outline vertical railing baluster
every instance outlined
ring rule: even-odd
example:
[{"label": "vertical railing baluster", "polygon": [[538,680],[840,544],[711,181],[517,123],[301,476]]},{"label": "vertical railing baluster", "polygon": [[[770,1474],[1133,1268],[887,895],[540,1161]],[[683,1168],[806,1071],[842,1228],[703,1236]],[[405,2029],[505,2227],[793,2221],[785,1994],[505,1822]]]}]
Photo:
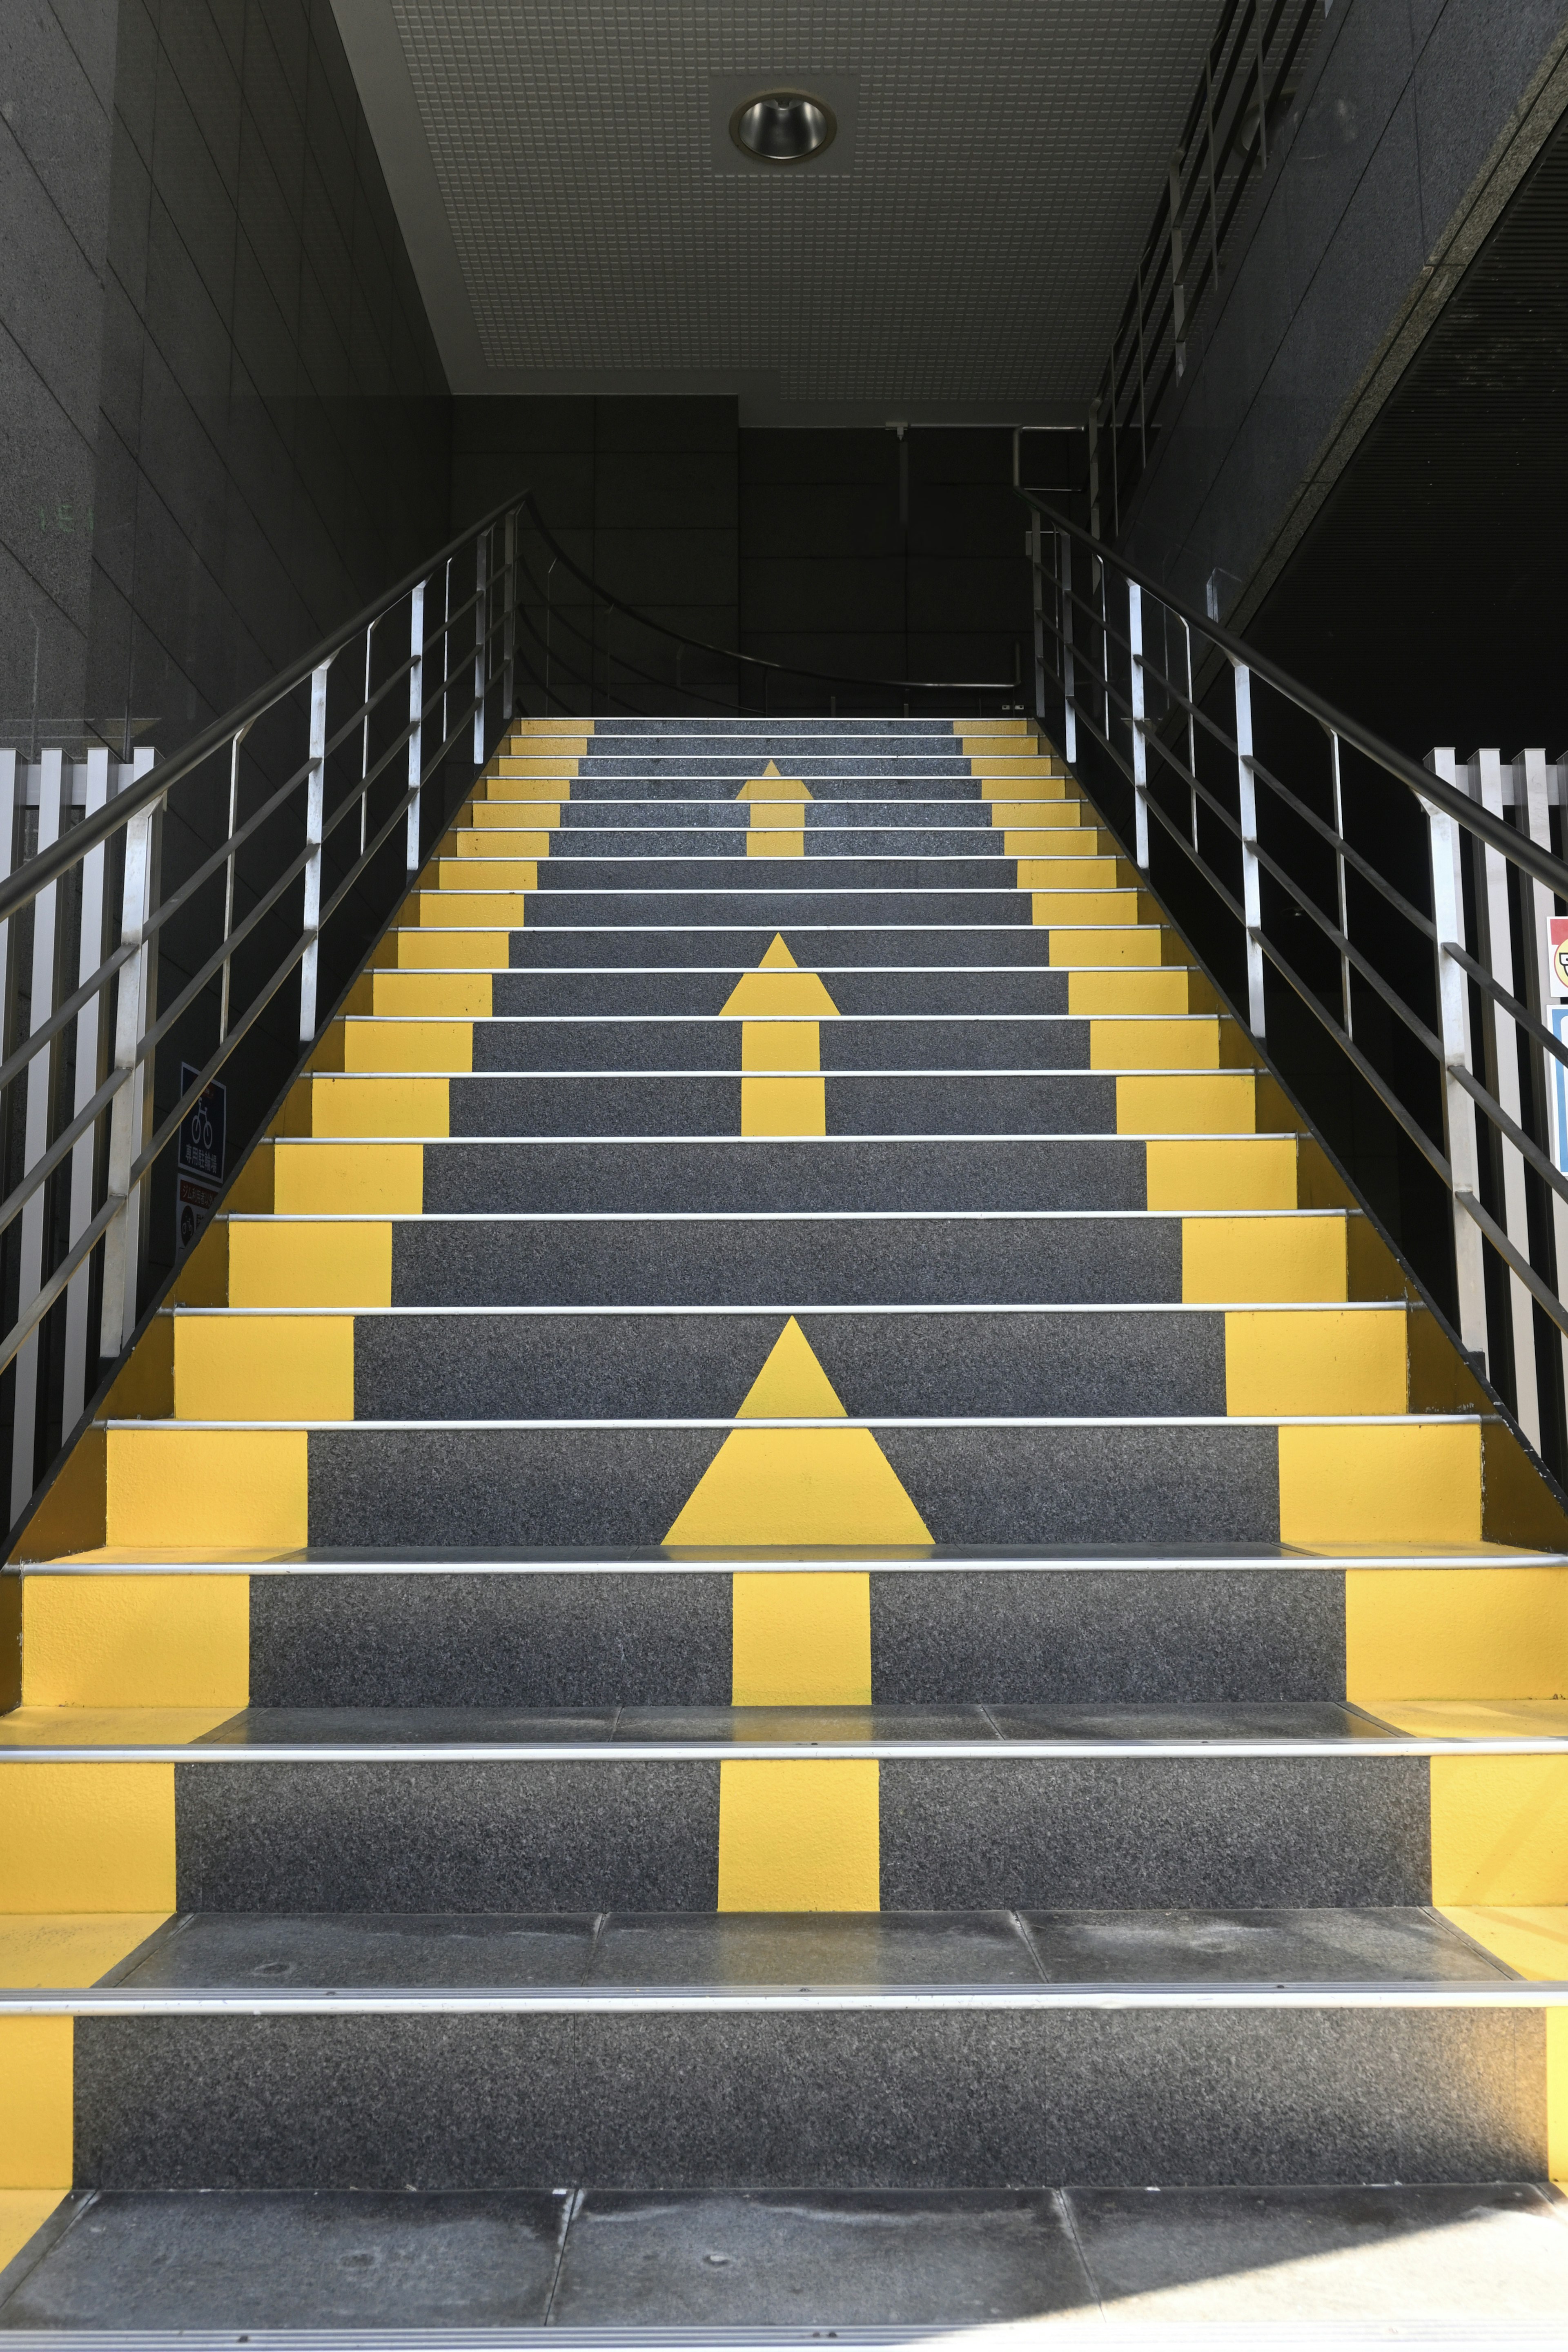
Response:
[{"label": "vertical railing baluster", "polygon": [[504,570],[503,604],[503,730],[510,730],[515,714],[516,601],[516,544],[517,509],[511,509],[506,516],[504,526],[503,554]]},{"label": "vertical railing baluster", "polygon": [[[18,1519],[33,1490],[37,1441],[39,1333],[36,1328],[23,1342],[15,1360],[11,1520]],[[51,881],[34,898],[29,1034],[37,1034],[54,1011],[57,963],[58,886]],[[28,1063],[26,1080],[23,1176],[29,1174],[48,1150],[56,1054],[52,1039]],[[47,1186],[41,1184],[27,1197],[21,1213],[17,1313],[24,1316],[42,1287]],[[63,759],[60,750],[43,750],[39,756],[39,814],[37,852],[51,848],[59,837],[62,820]]]},{"label": "vertical railing baluster", "polygon": [[300,1043],[309,1045],[316,1035],[325,757],[329,677],[329,665],[321,665],[311,675],[305,835],[307,855],[303,876],[302,934],[306,942],[300,966]]},{"label": "vertical railing baluster", "polygon": [[488,594],[490,551],[490,534],[488,530],[478,535],[476,553],[476,587],[474,677],[475,708],[472,732],[472,756],[475,767],[481,767],[485,759],[489,642]]},{"label": "vertical railing baluster", "polygon": [[[1542,1027],[1552,1028],[1551,921],[1555,913],[1555,896],[1543,883],[1521,876],[1521,904],[1526,935],[1521,943],[1526,1003]],[[1543,748],[1522,751],[1514,765],[1516,807],[1523,828],[1536,845],[1552,853],[1550,769]],[[1529,1056],[1532,1085],[1535,1132],[1559,1170],[1568,1167],[1568,1140],[1558,1133],[1558,1065],[1540,1046],[1531,1045]],[[1546,1188],[1551,1203],[1555,1286],[1560,1297],[1568,1276],[1568,1205],[1553,1189]],[[1558,1333],[1558,1353],[1562,1379],[1568,1387],[1568,1334]]]},{"label": "vertical railing baluster", "polygon": [[1233,667],[1237,757],[1238,810],[1242,848],[1243,892],[1249,1025],[1256,1038],[1264,1038],[1266,1021],[1259,866],[1257,852],[1256,786],[1252,765],[1254,751],[1250,668],[1239,663]]},{"label": "vertical railing baluster", "polygon": [[120,943],[135,950],[120,968],[116,993],[114,1067],[130,1075],[114,1095],[110,1118],[108,1200],[116,1206],[106,1233],[100,1355],[113,1360],[128,1343],[136,1327],[142,1245],[142,1181],[132,1183],[131,1170],[141,1150],[151,1093],[140,1049],[150,1023],[153,972],[153,944],[147,931],[155,886],[162,797],[135,813],[126,824]]},{"label": "vertical railing baluster", "polygon": [[1037,509],[1032,509],[1029,536],[1033,606],[1035,688],[1035,716],[1043,726],[1046,716],[1045,589],[1043,572],[1043,521]]},{"label": "vertical railing baluster", "polygon": [[410,796],[406,826],[406,871],[412,880],[421,865],[421,808],[423,761],[425,605],[426,583],[421,582],[411,593],[410,652],[408,709],[410,727],[407,761],[407,786]]},{"label": "vertical railing baluster", "polygon": [[1432,881],[1435,969],[1440,1037],[1444,1054],[1443,1098],[1445,1145],[1449,1166],[1458,1323],[1463,1345],[1484,1375],[1489,1360],[1481,1234],[1462,1201],[1478,1198],[1479,1167],[1475,1106],[1457,1073],[1472,1071],[1468,981],[1462,968],[1447,950],[1449,942],[1464,945],[1463,897],[1459,830],[1454,817],[1423,800],[1428,825]]},{"label": "vertical railing baluster", "polygon": [[[1510,993],[1516,993],[1507,863],[1499,850],[1479,842],[1480,871],[1477,877],[1478,959]],[[1507,1269],[1514,1366],[1516,1414],[1531,1445],[1540,1450],[1541,1429],[1532,1302],[1527,1289],[1511,1269]],[[1485,1082],[1507,1117],[1522,1126],[1517,1028],[1506,1012],[1482,994],[1483,1068]],[[1489,1122],[1488,1129],[1500,1172],[1504,1227],[1511,1243],[1528,1261],[1531,1253],[1524,1161],[1515,1144]],[[1496,751],[1478,753],[1472,786],[1482,805],[1501,821],[1504,804],[1503,780]]]},{"label": "vertical railing baluster", "polygon": [[[62,1430],[68,1436],[84,1408],[87,1384],[90,1267],[85,1262],[71,1277],[66,1295]],[[86,986],[101,965],[105,952],[105,845],[89,849],[82,862],[78,986]],[[103,990],[100,990],[83,1007],[76,1018],[73,1118],[80,1115],[103,1080]],[[91,1218],[97,1131],[90,1129],[73,1145],[70,1162],[68,1248],[75,1248]],[[109,795],[109,753],[97,748],[88,754],[84,821],[103,808]],[[129,782],[128,767],[120,772]]]},{"label": "vertical railing baluster", "polygon": [[362,760],[359,854],[363,857],[368,839],[369,758],[371,724],[370,704],[372,692],[374,640],[376,623],[373,620],[366,628],[363,672],[363,714],[362,721]]},{"label": "vertical railing baluster", "polygon": [[[236,877],[236,854],[233,845],[237,827],[239,762],[241,746],[249,729],[241,727],[231,740],[227,827],[229,852],[226,861],[225,891],[222,938],[226,944],[232,935]],[[226,956],[221,968],[220,994],[217,1042],[223,1044],[227,1036],[230,1013],[231,959]]]},{"label": "vertical railing baluster", "polygon": [[[1343,853],[1344,833],[1341,740],[1336,731],[1329,730],[1333,817],[1336,844],[1335,856],[1337,894],[1338,924],[1342,939],[1349,940],[1347,866]],[[1348,952],[1342,947],[1340,951],[1342,1024],[1347,1036],[1353,1036],[1353,1008],[1352,986],[1352,966]]]},{"label": "vertical railing baluster", "polygon": [[1145,677],[1143,657],[1142,596],[1137,583],[1128,583],[1128,633],[1131,656],[1131,756],[1133,775],[1136,864],[1146,873],[1149,866],[1149,842],[1147,753],[1145,728]]},{"label": "vertical railing baluster", "polygon": [[1057,533],[1058,593],[1061,615],[1060,640],[1063,662],[1064,719],[1064,759],[1070,767],[1077,760],[1077,729],[1070,539],[1059,530]]},{"label": "vertical railing baluster", "polygon": [[1199,803],[1196,783],[1196,723],[1194,707],[1191,632],[1190,625],[1184,617],[1181,623],[1184,650],[1184,671],[1188,775],[1191,780],[1189,785],[1191,841],[1195,851],[1199,849]]}]

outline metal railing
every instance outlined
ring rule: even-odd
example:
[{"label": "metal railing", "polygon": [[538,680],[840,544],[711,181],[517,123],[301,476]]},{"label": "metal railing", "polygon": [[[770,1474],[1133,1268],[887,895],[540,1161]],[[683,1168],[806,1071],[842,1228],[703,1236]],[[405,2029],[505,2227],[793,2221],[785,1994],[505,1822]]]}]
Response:
[{"label": "metal railing", "polygon": [[[1023,643],[1015,640],[1013,676],[990,679],[895,678],[824,671],[751,655],[682,633],[613,595],[579,566],[546,526],[531,496],[521,501],[530,527],[519,593],[519,669],[527,681],[529,707],[540,716],[673,713],[720,716],[962,716],[953,698],[971,703],[977,717],[1023,712]],[[554,586],[557,574],[584,593],[567,602]]]},{"label": "metal railing", "polygon": [[1128,503],[1148,464],[1151,444],[1186,371],[1194,331],[1221,287],[1227,254],[1243,229],[1245,202],[1268,167],[1270,143],[1289,109],[1317,33],[1328,11],[1323,0],[1226,0],[1168,165],[1166,182],[1117,324],[1089,417],[1089,511],[1093,535],[1119,536]]},{"label": "metal railing", "polygon": [[19,773],[16,751],[0,754],[0,1108],[7,1156],[0,1213],[0,1371],[9,1370],[12,1537],[45,1474],[135,1331],[142,1310],[180,1253],[177,1238],[150,1234],[155,1176],[179,1129],[244,1045],[257,1108],[271,1105],[405,893],[456,792],[466,792],[514,712],[521,500],[514,498],[451,541],[395,587],[169,758],[117,762],[100,750],[74,763],[47,750]]},{"label": "metal railing", "polygon": [[1561,815],[1565,772],[1532,751],[1506,765],[1491,753],[1463,768],[1446,751],[1419,766],[1026,491],[1036,615],[1034,708],[1072,767],[1089,780],[1135,863],[1212,949],[1208,958],[1238,1017],[1261,1048],[1278,1028],[1332,1044],[1327,1087],[1342,1099],[1352,1071],[1443,1191],[1443,1264],[1415,1264],[1425,1284],[1450,1311],[1463,1346],[1551,1467],[1563,1476],[1568,1254],[1568,951],[1557,969],[1552,929],[1568,900]]}]

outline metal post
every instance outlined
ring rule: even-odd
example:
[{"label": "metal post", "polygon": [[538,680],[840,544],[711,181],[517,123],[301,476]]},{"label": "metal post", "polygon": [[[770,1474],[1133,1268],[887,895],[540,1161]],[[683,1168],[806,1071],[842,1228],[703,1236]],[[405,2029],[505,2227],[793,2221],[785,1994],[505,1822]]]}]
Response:
[{"label": "metal post", "polygon": [[327,725],[329,664],[317,667],[311,677],[309,762],[305,829],[307,855],[303,876],[302,932],[306,942],[300,968],[300,1043],[311,1044],[316,1032],[324,787],[324,762]]},{"label": "metal post", "polygon": [[[1544,884],[1521,877],[1521,908],[1526,934],[1521,943],[1525,1000],[1537,1020],[1552,1028],[1550,919],[1555,914],[1555,896]],[[1515,800],[1518,815],[1532,842],[1552,850],[1549,769],[1543,748],[1522,751],[1514,764]],[[1534,1089],[1535,1133],[1543,1140],[1556,1167],[1568,1166],[1568,1140],[1558,1133],[1558,1068],[1541,1048],[1531,1046],[1529,1056]],[[1568,1205],[1555,1191],[1545,1187],[1551,1203],[1555,1286],[1560,1295],[1568,1272]],[[1568,1382],[1568,1335],[1560,1335],[1560,1353],[1564,1380]]]},{"label": "metal post", "polygon": [[1058,547],[1058,574],[1060,622],[1059,641],[1062,648],[1064,708],[1064,759],[1070,767],[1077,760],[1076,681],[1073,646],[1073,617],[1071,593],[1071,541],[1059,529],[1055,534]]},{"label": "metal post", "polygon": [[363,856],[368,838],[368,787],[370,736],[370,707],[373,675],[373,654],[375,622],[372,621],[365,630],[363,688],[363,715],[362,722],[362,786],[360,801],[360,855]]},{"label": "metal post", "polygon": [[1088,415],[1088,438],[1089,527],[1091,537],[1100,539],[1100,490],[1099,446],[1100,404],[1098,398],[1090,403]]},{"label": "metal post", "polygon": [[[1341,746],[1337,733],[1329,730],[1334,831],[1336,835],[1337,902],[1339,929],[1343,938],[1349,939],[1347,866],[1343,853],[1344,830]],[[1341,950],[1342,1024],[1346,1037],[1353,1037],[1353,1004],[1352,986],[1352,966],[1347,951]]]},{"label": "metal post", "polygon": [[410,666],[409,670],[409,722],[407,783],[411,796],[407,812],[405,864],[410,879],[416,875],[421,863],[421,797],[423,765],[422,753],[424,692],[425,598],[427,583],[422,581],[411,593]]},{"label": "metal post", "polygon": [[[32,1495],[35,1475],[39,1337],[36,1328],[22,1343],[15,1360],[11,1520],[17,1520]],[[53,1013],[57,965],[58,884],[50,882],[34,900],[29,1032],[36,1034]],[[52,1040],[31,1058],[26,1072],[23,1174],[24,1180],[48,1150],[55,1054]],[[42,1288],[47,1185],[39,1184],[27,1197],[21,1212],[17,1316],[24,1316]],[[57,748],[40,752],[37,852],[53,847],[61,831],[62,754]]]},{"label": "metal post", "polygon": [[[1479,959],[1504,988],[1516,995],[1507,861],[1490,845],[1479,844],[1480,867],[1476,893]],[[1526,1287],[1510,1268],[1508,1274],[1517,1416],[1531,1445],[1540,1450],[1541,1419],[1535,1351],[1533,1303]],[[1483,1080],[1505,1114],[1522,1126],[1517,1028],[1512,1019],[1489,998],[1482,998]],[[1518,1148],[1489,1124],[1487,1132],[1500,1164],[1504,1226],[1510,1239],[1528,1261],[1531,1255],[1525,1166]],[[1473,784],[1483,805],[1501,821],[1505,801],[1500,755],[1493,750],[1477,754]]]},{"label": "metal post", "polygon": [[1185,304],[1180,220],[1182,150],[1173,152],[1169,173],[1170,229],[1171,265],[1173,284],[1173,329],[1174,340],[1174,365],[1178,380],[1184,375],[1185,362]]},{"label": "metal post", "polygon": [[138,1154],[144,1123],[145,1068],[139,1053],[151,1016],[152,953],[147,932],[154,887],[160,801],[138,811],[126,824],[120,942],[137,950],[120,969],[116,994],[114,1066],[131,1075],[115,1094],[110,1111],[107,1199],[118,1205],[106,1231],[100,1355],[112,1360],[127,1346],[136,1324],[141,1247],[141,1182],[132,1183],[130,1171]]},{"label": "metal post", "polygon": [[[248,730],[242,727],[231,740],[231,748],[227,835],[231,845],[237,827],[238,775],[240,749]],[[226,862],[226,879],[222,938],[226,943],[232,933],[235,893],[236,856],[232,845]],[[227,1037],[230,1009],[231,960],[226,957],[221,969],[220,997],[217,1041],[221,1045]]]},{"label": "metal post", "polygon": [[[84,1408],[87,1382],[87,1352],[89,1293],[89,1266],[85,1264],[70,1277],[66,1302],[61,1432],[68,1437]],[[101,844],[89,852],[82,863],[78,986],[86,986],[104,959],[105,872],[106,847]],[[79,1116],[103,1079],[103,993],[101,990],[79,1012],[76,1024],[73,1117]],[[72,1147],[67,1248],[75,1248],[91,1218],[97,1132],[89,1129]],[[87,761],[84,817],[90,819],[104,805],[109,795],[109,755],[105,749],[89,750]],[[119,772],[129,781],[129,769]]]},{"label": "metal post", "polygon": [[1131,658],[1131,746],[1133,777],[1135,827],[1135,856],[1138,866],[1146,873],[1149,866],[1149,837],[1145,722],[1145,682],[1143,655],[1142,590],[1136,583],[1128,583],[1128,631]]},{"label": "metal post", "polygon": [[1037,509],[1032,509],[1029,538],[1033,601],[1035,690],[1035,717],[1043,724],[1046,714],[1046,677],[1044,581],[1043,572],[1043,520]]},{"label": "metal post", "polygon": [[1183,618],[1181,625],[1184,648],[1185,703],[1187,717],[1187,767],[1189,777],[1194,780],[1189,784],[1191,839],[1194,850],[1199,850],[1199,803],[1196,784],[1196,733],[1194,706],[1194,681],[1190,625]]},{"label": "metal post", "polygon": [[504,525],[503,551],[503,724],[509,730],[515,714],[516,593],[516,534],[517,514],[515,509],[507,514]]},{"label": "metal post", "polygon": [[1422,802],[1428,824],[1432,879],[1437,1009],[1445,1064],[1443,1095],[1445,1137],[1453,1195],[1452,1212],[1458,1330],[1464,1346],[1483,1373],[1487,1363],[1487,1332],[1481,1234],[1463,1202],[1478,1198],[1479,1174],[1475,1106],[1455,1072],[1471,1070],[1468,981],[1460,965],[1446,951],[1449,942],[1463,946],[1463,901],[1459,834],[1456,820],[1428,802]]},{"label": "metal post", "polygon": [[1234,672],[1239,821],[1242,843],[1243,898],[1246,940],[1249,1027],[1259,1041],[1266,1032],[1264,960],[1261,940],[1260,871],[1257,853],[1256,789],[1252,765],[1254,754],[1250,670],[1247,665],[1237,664]]},{"label": "metal post", "polygon": [[476,768],[483,767],[486,743],[486,708],[489,660],[489,578],[490,553],[490,532],[480,533],[476,545],[476,586],[474,686],[475,706],[472,736],[472,757]]}]

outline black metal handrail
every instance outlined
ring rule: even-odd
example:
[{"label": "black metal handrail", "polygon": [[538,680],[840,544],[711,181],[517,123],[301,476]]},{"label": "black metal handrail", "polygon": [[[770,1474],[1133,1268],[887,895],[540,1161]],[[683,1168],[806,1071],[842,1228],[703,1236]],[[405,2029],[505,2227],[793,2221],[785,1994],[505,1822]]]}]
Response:
[{"label": "black metal handrail", "polygon": [[[1494,754],[1489,777],[1436,751],[1423,766],[1029,491],[1018,492],[1031,517],[1037,717],[1059,712],[1063,754],[1076,766],[1081,742],[1131,793],[1131,857],[1147,874],[1154,839],[1169,844],[1238,933],[1246,983],[1233,1008],[1259,1047],[1267,1045],[1270,971],[1325,1032],[1447,1193],[1455,1319],[1464,1346],[1511,1400],[1524,1434],[1565,1473],[1563,1370],[1568,1356],[1568,1097],[1553,1073],[1568,1069],[1568,1003],[1554,1011],[1549,919],[1568,901],[1568,866],[1552,843],[1551,799],[1564,800],[1568,768],[1549,771],[1543,753],[1526,753],[1510,766],[1511,804]],[[1430,906],[1422,908],[1347,836],[1343,761],[1352,754],[1403,789],[1424,837]],[[1431,1073],[1428,1109],[1416,1108],[1356,1038],[1358,989],[1390,1015]],[[1300,932],[1279,936],[1279,917],[1304,919],[1340,969],[1337,1011],[1302,964]],[[1282,755],[1259,755],[1255,700],[1261,690],[1311,725],[1279,730]],[[1408,926],[1421,950],[1387,971],[1389,919]],[[1303,852],[1332,860],[1332,913],[1302,865]]]}]

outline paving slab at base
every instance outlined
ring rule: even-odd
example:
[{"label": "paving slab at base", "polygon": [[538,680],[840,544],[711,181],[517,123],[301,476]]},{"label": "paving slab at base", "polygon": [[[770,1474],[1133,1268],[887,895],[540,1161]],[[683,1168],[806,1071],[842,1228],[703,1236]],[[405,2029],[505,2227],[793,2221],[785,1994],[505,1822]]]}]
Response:
[{"label": "paving slab at base", "polygon": [[1511,2331],[1560,2330],[1568,2288],[1568,2230],[1550,2190],[1508,2184],[1251,2190],[616,2191],[116,2194],[75,2199],[0,2277],[0,2329],[18,2343],[58,2344],[67,2331],[95,2330],[103,2345],[139,2331],[243,2330],[254,2345],[274,2329],[378,2328],[377,2342],[412,2345],[412,2330],[505,2330],[504,2342],[570,2345],[579,2331],[637,2331],[618,2341],[735,2341],[735,2329],[766,2329],[776,2346],[872,2329],[884,2344],[909,2330],[1006,2327],[997,2343],[1019,2341],[1018,2322],[1055,2317],[1043,2340],[1079,2339],[1114,2346],[1130,2328],[1185,2352],[1193,2327],[1209,2343],[1328,2340],[1407,2340],[1426,2326],[1443,2342],[1518,2340]]}]

